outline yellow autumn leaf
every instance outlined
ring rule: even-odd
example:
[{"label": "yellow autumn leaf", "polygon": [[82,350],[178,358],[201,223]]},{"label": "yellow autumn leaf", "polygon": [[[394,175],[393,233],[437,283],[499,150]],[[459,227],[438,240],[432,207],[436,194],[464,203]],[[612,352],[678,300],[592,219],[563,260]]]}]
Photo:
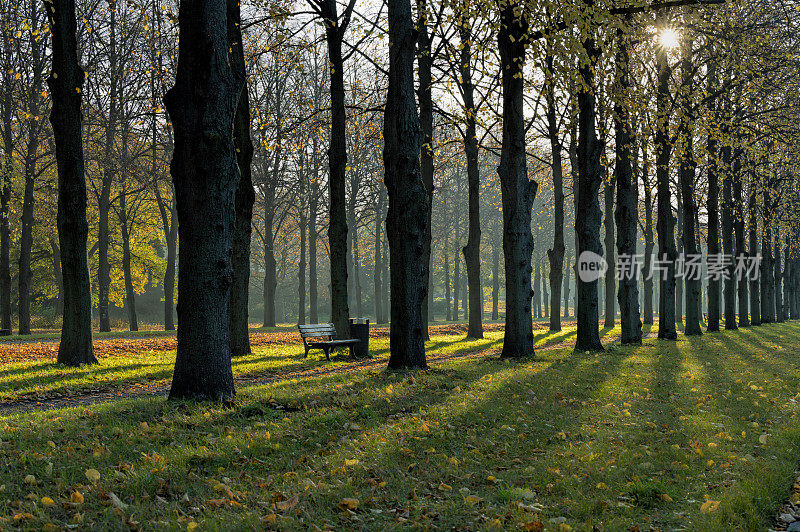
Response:
[{"label": "yellow autumn leaf", "polygon": [[707,500],[702,504],[700,508],[701,512],[706,513],[711,513],[716,511],[719,507],[721,501]]},{"label": "yellow autumn leaf", "polygon": [[55,503],[52,498],[48,497],[49,496],[45,496],[41,498],[41,504],[45,507],[51,507],[55,505]]},{"label": "yellow autumn leaf", "polygon": [[70,502],[74,503],[75,504],[83,504],[84,500],[84,497],[80,492],[76,491],[71,494],[70,498]]},{"label": "yellow autumn leaf", "polygon": [[101,477],[100,473],[96,469],[92,468],[85,470],[85,475],[87,479],[93,482],[94,482],[98,481]]},{"label": "yellow autumn leaf", "polygon": [[358,499],[354,498],[342,498],[338,504],[338,507],[342,510],[349,510],[354,511],[358,509],[360,503]]},{"label": "yellow autumn leaf", "polygon": [[480,497],[475,495],[468,495],[465,497],[465,501],[468,505],[473,506],[478,504],[482,502],[483,498]]}]

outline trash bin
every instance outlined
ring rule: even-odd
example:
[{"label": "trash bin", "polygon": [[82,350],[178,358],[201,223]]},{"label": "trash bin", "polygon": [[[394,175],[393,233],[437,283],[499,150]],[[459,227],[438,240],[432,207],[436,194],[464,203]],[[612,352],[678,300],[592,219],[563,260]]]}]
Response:
[{"label": "trash bin", "polygon": [[369,358],[369,320],[361,318],[352,318],[350,321],[350,337],[353,339],[359,340],[359,343],[352,345],[352,353],[355,358]]}]

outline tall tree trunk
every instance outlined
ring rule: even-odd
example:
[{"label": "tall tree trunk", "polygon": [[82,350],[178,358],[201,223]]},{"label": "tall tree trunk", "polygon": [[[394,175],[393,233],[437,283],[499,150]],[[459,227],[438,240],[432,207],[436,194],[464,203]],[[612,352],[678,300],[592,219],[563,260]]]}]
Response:
[{"label": "tall tree trunk", "polygon": [[460,260],[461,260],[457,252],[454,258],[453,290],[453,313],[452,317],[454,321],[459,321],[460,317],[459,304],[461,299],[460,296],[461,281]]},{"label": "tall tree trunk", "polygon": [[57,222],[64,280],[64,314],[57,361],[62,364],[73,366],[98,362],[93,353],[91,333],[91,296],[87,255],[88,223],[86,217],[87,202],[82,141],[81,114],[81,90],[84,80],[84,71],[79,67],[77,51],[75,4],[74,0],[54,0],[44,4],[49,18],[52,50],[52,74],[48,80],[52,101],[50,120],[53,131],[59,184]]},{"label": "tall tree trunk", "polygon": [[[605,258],[609,266],[605,274],[603,296],[604,294],[604,327],[609,328],[614,327],[616,314],[616,275],[615,266],[616,262],[615,251],[614,203],[614,197],[616,186],[616,176],[612,175],[609,179],[604,179],[605,184],[604,191],[604,220],[603,222],[605,230],[604,247]],[[603,174],[607,174],[604,169]]]},{"label": "tall tree trunk", "polygon": [[[758,242],[757,199],[758,181],[756,171],[751,172],[751,179],[750,192],[748,201],[749,223],[749,254],[750,260],[755,260],[759,253],[758,248]],[[750,301],[751,324],[755,326],[761,325],[761,313],[760,290],[758,278],[750,279],[749,295]]]},{"label": "tall tree trunk", "polygon": [[427,296],[429,265],[426,261],[425,248],[427,221],[430,215],[431,197],[421,174],[420,164],[421,134],[414,93],[415,30],[409,0],[388,0],[389,40],[391,44],[389,55],[388,91],[384,116],[384,142],[383,157],[389,204],[386,224],[390,248],[391,322],[389,368],[427,368],[424,337],[427,326],[423,321],[422,308]]},{"label": "tall tree trunk", "polygon": [[[429,197],[428,201],[431,205],[434,189],[434,162],[433,131],[432,70],[433,60],[430,37],[428,31],[428,9],[426,0],[417,0],[417,10],[419,19],[417,24],[418,36],[418,69],[419,83],[418,88],[419,116],[422,139],[420,158],[421,177]],[[427,265],[429,274],[425,281],[427,289],[427,293],[431,294],[430,281],[432,242],[432,209],[428,209],[427,217],[425,221],[425,233],[423,255],[423,259]],[[430,339],[428,327],[429,321],[429,298],[424,298],[422,310],[422,318],[425,329],[423,333],[425,341]]]},{"label": "tall tree trunk", "polygon": [[675,221],[672,210],[669,170],[671,151],[669,125],[670,102],[669,83],[671,72],[668,62],[667,51],[662,45],[656,52],[657,68],[657,127],[655,136],[657,195],[657,226],[659,259],[666,268],[666,276],[660,274],[659,305],[659,329],[658,338],[672,340],[677,340],[676,321],[676,296],[675,263],[677,256],[674,231]]},{"label": "tall tree trunk", "polygon": [[376,323],[385,323],[385,319],[382,296],[383,290],[383,271],[382,236],[381,227],[383,220],[383,194],[381,189],[378,194],[378,200],[375,212],[375,233],[374,248],[375,258],[373,278],[374,282],[374,298],[376,319]]},{"label": "tall tree trunk", "polygon": [[[709,127],[707,132],[708,188],[707,202],[706,206],[708,215],[707,252],[707,257],[718,256],[720,252],[719,233],[719,170],[718,157],[719,153],[717,132],[715,127]],[[720,297],[720,277],[708,275],[708,308],[707,331],[712,332],[719,331],[721,302]],[[716,90],[717,84],[716,65],[714,61],[710,61],[708,67],[708,83],[709,91]],[[709,113],[713,117],[717,117],[716,108],[716,100],[712,98],[708,104]]]},{"label": "tall tree trunk", "polygon": [[[735,255],[734,246],[734,234],[732,178],[732,147],[726,143],[722,149],[722,154],[724,171],[723,179],[722,219],[723,249],[726,263],[733,260]],[[736,293],[735,278],[733,274],[733,262],[726,267],[726,273],[724,281],[724,318],[726,330],[734,330],[738,328],[736,321]]]},{"label": "tall tree trunk", "polygon": [[234,226],[232,240],[231,260],[233,271],[229,306],[230,350],[233,357],[251,354],[249,335],[249,299],[250,261],[253,207],[255,200],[252,178],[253,145],[251,137],[251,125],[249,95],[246,78],[246,68],[241,29],[240,4],[238,0],[227,0],[227,37],[230,44],[230,63],[236,77],[242,80],[243,86],[237,100],[233,128],[233,139],[239,175],[234,202]]},{"label": "tall tree trunk", "polygon": [[14,73],[11,46],[13,27],[9,24],[4,24],[0,31],[0,36],[4,42],[3,51],[2,86],[3,87],[2,102],[3,151],[2,173],[0,183],[0,328],[10,331],[12,327],[12,314],[11,299],[12,281],[10,263],[11,236],[9,220],[10,216],[11,184],[14,171],[13,156],[14,145],[13,141],[12,120],[14,113],[15,105],[13,77]]},{"label": "tall tree trunk", "polygon": [[549,329],[554,332],[561,331],[561,310],[560,305],[562,286],[565,248],[564,235],[564,205],[565,199],[563,187],[563,171],[562,152],[558,125],[555,92],[555,74],[552,44],[548,41],[548,53],[545,59],[545,85],[544,89],[547,106],[547,128],[551,151],[551,166],[553,178],[554,200],[554,228],[553,247],[547,251],[547,255],[550,267],[549,275],[550,291],[550,309],[549,316],[550,320]]},{"label": "tall tree trunk", "polygon": [[[316,143],[316,136],[313,141],[314,147],[313,151],[315,159],[315,168],[314,177],[311,187],[311,194],[309,200],[309,226],[308,237],[309,259],[309,318],[311,323],[315,324],[319,323],[318,300],[317,248],[317,215],[319,192],[319,169],[317,168]],[[379,241],[376,239],[376,252],[379,252]],[[377,254],[376,256],[376,262],[380,262]]]},{"label": "tall tree trunk", "polygon": [[509,1],[501,7],[500,16],[501,27],[498,34],[502,79],[503,130],[500,163],[498,171],[501,182],[506,296],[505,333],[502,351],[502,358],[514,358],[534,355],[531,309],[532,288],[531,283],[531,260],[534,244],[531,228],[531,212],[539,183],[528,178],[526,155],[526,132],[524,110],[524,69],[529,23],[522,5],[515,1]]},{"label": "tall tree trunk", "polygon": [[564,307],[564,313],[563,318],[570,318],[569,310],[570,306],[570,276],[571,268],[565,268],[565,277],[563,289]]},{"label": "tall tree trunk", "polygon": [[683,210],[682,238],[685,258],[689,260],[698,259],[697,272],[685,268],[686,316],[684,334],[688,336],[702,335],[700,324],[701,274],[700,266],[702,262],[695,224],[697,216],[697,210],[694,194],[696,174],[696,162],[694,158],[694,122],[692,107],[694,103],[692,95],[693,83],[692,39],[686,36],[683,43],[681,67],[682,75],[682,89],[680,121],[678,128],[679,138],[682,144],[679,173]]},{"label": "tall tree trunk", "polygon": [[776,227],[775,236],[774,270],[774,285],[775,307],[775,320],[777,323],[784,322],[783,302],[782,271],[781,246],[780,227]]},{"label": "tall tree trunk", "polygon": [[647,139],[646,135],[642,135],[642,156],[643,160],[642,169],[642,181],[644,194],[645,221],[643,234],[645,243],[645,252],[643,270],[643,323],[649,325],[654,325],[654,319],[653,300],[654,292],[653,267],[652,260],[655,246],[653,224],[653,208],[654,204],[652,194],[652,190],[649,176],[650,164],[647,151]]},{"label": "tall tree trunk", "polygon": [[767,182],[762,191],[763,202],[762,205],[763,226],[762,231],[762,244],[761,246],[763,255],[761,263],[760,273],[761,293],[761,322],[766,324],[774,322],[774,297],[771,290],[771,279],[774,269],[772,262],[772,251],[773,247],[772,240],[772,224],[770,194],[771,183]]},{"label": "tall tree trunk", "polygon": [[443,256],[444,260],[444,275],[445,297],[446,321],[457,321],[457,316],[454,320],[451,310],[451,286],[449,266],[449,254],[447,251],[449,240],[446,235],[445,239]]},{"label": "tall tree trunk", "polygon": [[[615,179],[617,190],[617,203],[615,217],[618,232],[617,245],[618,256],[631,261],[631,265],[636,254],[638,219],[638,185],[633,170],[633,147],[635,140],[631,126],[631,117],[627,104],[630,94],[629,42],[626,32],[630,19],[625,17],[625,26],[617,30],[616,77],[616,96],[614,104],[615,140],[616,150]],[[621,341],[623,345],[642,344],[642,326],[639,310],[638,273],[635,267],[621,276],[617,297],[620,309]]]},{"label": "tall tree trunk", "polygon": [[[733,192],[735,247],[736,261],[747,261],[747,255],[745,243],[745,224],[743,208],[744,203],[743,192],[743,187],[741,178],[742,168],[742,149],[737,149],[735,154],[733,176]],[[748,281],[745,276],[741,276],[737,281],[738,287],[738,306],[739,320],[738,325],[741,327],[746,327],[750,325],[748,306]]]},{"label": "tall tree trunk", "polygon": [[329,63],[330,81],[331,133],[328,153],[330,202],[328,239],[329,243],[331,294],[331,318],[339,338],[349,337],[349,322],[347,252],[348,233],[345,192],[346,178],[345,173],[347,162],[345,93],[343,72],[344,64],[342,52],[342,43],[349,19],[352,2],[348,8],[343,21],[339,21],[336,0],[324,0],[320,3],[325,29]]},{"label": "tall tree trunk", "polygon": [[111,282],[109,257],[110,237],[109,218],[111,207],[111,189],[116,171],[116,157],[114,153],[114,148],[118,116],[118,91],[119,71],[118,60],[116,52],[116,18],[117,0],[109,0],[109,6],[110,18],[108,48],[109,74],[109,110],[106,119],[100,195],[98,202],[98,271],[97,275],[99,328],[101,332],[110,332],[109,296]]},{"label": "tall tree trunk", "polygon": [[120,227],[122,236],[123,254],[123,273],[125,288],[125,307],[128,315],[129,327],[129,331],[138,331],[138,320],[136,310],[135,294],[133,283],[131,265],[130,233],[128,225],[125,179],[122,175],[122,190],[120,195],[119,216]]},{"label": "tall tree trunk", "polygon": [[123,251],[123,273],[125,288],[125,306],[128,316],[129,326],[129,330],[134,331],[138,331],[138,320],[136,310],[135,291],[133,285],[131,262],[130,229],[128,225],[129,220],[127,209],[127,189],[126,185],[128,162],[128,138],[129,132],[127,124],[123,124],[122,132],[123,136],[122,141],[122,152],[120,157],[121,179],[121,187],[119,213],[119,220],[122,237]]},{"label": "tall tree trunk", "polygon": [[235,229],[235,198],[239,177],[233,135],[237,106],[245,81],[229,61],[226,0],[181,0],[179,11],[179,54],[175,85],[166,93],[165,102],[175,133],[175,146],[171,168],[177,204],[179,225],[178,310],[177,354],[170,395],[170,399],[231,400],[235,394],[231,365],[230,337],[230,293],[233,275],[232,242]]},{"label": "tall tree trunk", "polygon": [[[603,181],[601,159],[601,143],[597,140],[596,125],[596,96],[595,69],[601,52],[593,34],[584,38],[583,47],[587,54],[588,61],[580,61],[579,74],[583,85],[578,91],[577,99],[578,105],[578,171],[579,181],[578,206],[576,213],[575,228],[578,245],[576,251],[579,263],[589,257],[588,252],[602,257],[603,252],[600,234],[602,212],[599,205],[598,194]],[[598,278],[587,282],[576,274],[577,294],[577,305],[576,310],[577,326],[576,349],[580,351],[598,351],[603,349],[599,334],[599,321]],[[593,0],[584,0],[585,5],[591,9],[593,5]]]},{"label": "tall tree trunk", "polygon": [[472,31],[470,15],[466,10],[459,10],[460,23],[459,32],[461,45],[459,61],[459,82],[464,104],[465,135],[464,144],[467,166],[468,202],[468,240],[462,251],[464,256],[468,282],[469,305],[467,338],[483,338],[482,320],[483,316],[483,292],[481,284],[480,253],[481,230],[480,225],[480,180],[478,156],[477,122],[477,111],[474,99],[474,86],[472,80]]},{"label": "tall tree trunk", "polygon": [[18,292],[19,302],[18,306],[19,334],[24,335],[31,334],[30,325],[31,320],[30,309],[30,284],[32,279],[31,260],[33,241],[34,203],[34,190],[36,170],[35,154],[31,158],[30,148],[31,144],[39,144],[34,140],[29,146],[29,150],[25,158],[25,185],[23,195],[23,204],[21,220],[20,253],[18,263]]},{"label": "tall tree trunk", "polygon": [[499,293],[500,289],[499,270],[499,265],[500,249],[501,245],[497,236],[495,236],[492,242],[492,321],[499,321]]}]

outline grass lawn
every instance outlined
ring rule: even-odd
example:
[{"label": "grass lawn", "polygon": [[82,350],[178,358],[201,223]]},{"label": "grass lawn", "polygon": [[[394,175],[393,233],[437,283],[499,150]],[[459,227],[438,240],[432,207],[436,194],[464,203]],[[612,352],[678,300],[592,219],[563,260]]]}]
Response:
[{"label": "grass lawn", "polygon": [[[449,361],[425,372],[361,371],[241,389],[235,407],[165,402],[163,398],[146,398],[62,411],[20,415],[0,419],[0,527],[122,529],[220,530],[264,528],[293,529],[381,529],[626,530],[631,529],[764,530],[782,501],[789,497],[800,454],[800,431],[796,401],[800,394],[800,324],[781,324],[670,342],[648,339],[641,348],[612,347],[600,355],[575,353],[566,348],[543,351],[534,359],[509,363],[492,358]],[[264,352],[239,365],[239,372],[280,365]],[[435,338],[440,350],[476,349],[460,341]],[[501,344],[498,334],[483,345],[492,351]]]},{"label": "grass lawn", "polygon": [[[135,350],[137,344],[108,340],[109,344],[97,348],[100,365],[75,368],[64,367],[56,363],[57,343],[50,346],[52,353],[48,357],[0,365],[0,403],[24,399],[44,400],[60,397],[67,397],[94,391],[112,391],[118,389],[133,389],[170,383],[176,354],[175,349],[167,350],[158,347],[159,342],[155,341],[156,349],[148,346],[154,342],[144,342],[141,350]],[[233,359],[233,370],[236,377],[256,377],[279,373],[352,365],[350,357],[335,357],[332,362],[325,361],[321,351],[315,350],[306,359],[298,336],[294,343],[277,341],[275,345],[254,346],[252,355]],[[483,340],[465,342],[463,334],[437,335],[428,345],[430,355],[435,356],[472,352],[500,348],[502,344],[502,332],[487,332]],[[567,341],[574,341],[575,328],[571,327],[554,335],[543,329],[536,335],[536,344],[542,346]],[[377,360],[388,359],[388,337],[370,339],[370,352]],[[283,332],[282,338],[294,333],[296,327]]]}]

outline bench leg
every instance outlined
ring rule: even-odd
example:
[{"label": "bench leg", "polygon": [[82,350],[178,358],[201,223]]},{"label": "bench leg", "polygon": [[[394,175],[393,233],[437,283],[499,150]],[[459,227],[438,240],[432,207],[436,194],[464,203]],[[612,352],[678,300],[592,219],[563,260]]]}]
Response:
[{"label": "bench leg", "polygon": [[330,357],[329,355],[330,349],[329,347],[325,347],[324,350],[327,362],[328,361],[330,361]]}]

